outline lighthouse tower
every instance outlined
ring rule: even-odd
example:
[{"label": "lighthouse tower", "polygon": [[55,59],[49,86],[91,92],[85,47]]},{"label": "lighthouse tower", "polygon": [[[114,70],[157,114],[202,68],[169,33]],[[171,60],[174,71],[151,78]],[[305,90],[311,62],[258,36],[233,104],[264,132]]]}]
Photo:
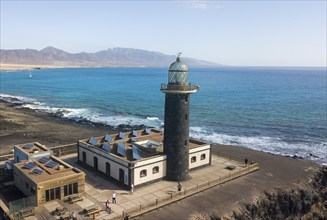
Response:
[{"label": "lighthouse tower", "polygon": [[175,62],[170,65],[168,73],[168,84],[161,84],[161,92],[165,93],[164,139],[164,152],[167,156],[166,177],[167,180],[176,181],[181,181],[187,179],[189,176],[189,120],[190,98],[190,94],[195,93],[200,87],[188,83],[188,68],[186,64],[182,62],[179,54]]}]

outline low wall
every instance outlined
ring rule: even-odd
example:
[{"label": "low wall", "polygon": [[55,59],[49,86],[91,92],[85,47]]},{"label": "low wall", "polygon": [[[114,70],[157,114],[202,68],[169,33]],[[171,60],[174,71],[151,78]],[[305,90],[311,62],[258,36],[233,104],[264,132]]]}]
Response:
[{"label": "low wall", "polygon": [[[51,150],[52,150],[54,155],[58,157],[74,153],[77,153],[77,143],[71,143],[73,144],[59,145],[61,146],[47,147]],[[6,155],[0,155],[0,162],[14,159],[14,154],[8,154]]]},{"label": "low wall", "polygon": [[[240,170],[233,171],[229,174],[221,177],[214,178],[204,182],[198,184],[191,187],[185,188],[180,192],[173,192],[161,198],[141,204],[137,207],[130,208],[122,212],[122,215],[114,219],[123,219],[127,215],[130,217],[135,217],[159,208],[172,203],[183,199],[187,197],[208,189],[221,184],[232,180],[239,177],[255,171],[259,169],[258,163],[254,163]],[[235,158],[232,159],[235,160]]]},{"label": "low wall", "polygon": [[71,144],[63,145],[51,147],[48,148],[53,152],[54,156],[57,156],[58,157],[70,154],[77,153],[77,143],[73,143]]}]

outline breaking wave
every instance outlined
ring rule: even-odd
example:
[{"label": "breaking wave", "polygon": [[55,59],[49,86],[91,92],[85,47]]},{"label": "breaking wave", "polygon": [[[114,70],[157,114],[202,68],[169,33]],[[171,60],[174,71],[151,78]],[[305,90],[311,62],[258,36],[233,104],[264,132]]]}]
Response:
[{"label": "breaking wave", "polygon": [[38,102],[34,99],[19,96],[15,96],[4,94],[0,94],[0,100],[11,103],[17,104],[17,108],[28,108],[34,110],[40,111],[57,115],[59,117],[70,119],[77,121],[86,121],[117,127],[121,125],[137,126],[142,125],[159,128],[163,126],[163,122],[157,117],[146,117],[121,114],[113,114],[108,116],[100,113],[95,110],[84,108],[67,108],[51,107],[42,102]]},{"label": "breaking wave", "polygon": [[222,144],[227,145],[232,145],[243,146],[247,148],[284,156],[296,156],[301,158],[312,160],[321,163],[327,163],[327,142],[322,142],[318,143],[314,142],[305,142],[297,143],[287,142],[277,137],[253,136],[236,136],[224,134],[220,134],[213,132],[201,127],[190,127],[190,136],[197,139],[208,141],[212,143]]}]

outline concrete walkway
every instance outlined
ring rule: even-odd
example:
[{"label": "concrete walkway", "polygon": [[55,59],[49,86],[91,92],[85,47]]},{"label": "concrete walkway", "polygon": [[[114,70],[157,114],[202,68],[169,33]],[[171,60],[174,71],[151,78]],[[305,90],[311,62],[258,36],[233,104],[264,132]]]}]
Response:
[{"label": "concrete walkway", "polygon": [[[77,163],[76,153],[62,157],[61,159],[78,168],[86,173],[86,182],[85,193],[82,200],[73,204],[64,203],[63,201],[51,201],[38,208],[40,211],[40,216],[44,217],[58,207],[65,207],[69,213],[75,211],[78,219],[91,219],[94,217],[85,217],[82,209],[92,206],[97,206],[101,211],[94,216],[95,219],[121,219],[123,215],[127,213],[132,216],[135,216],[178,200],[182,199],[206,188],[213,187],[219,183],[210,185],[210,181],[222,178],[229,180],[253,171],[254,169],[246,169],[242,162],[212,155],[212,165],[207,167],[189,172],[192,178],[186,181],[181,182],[182,186],[182,193],[177,193],[177,183],[164,180],[134,189],[134,193],[122,189],[113,183],[103,178],[96,173],[86,169]],[[105,211],[105,202],[108,198],[111,202],[112,193],[116,191],[117,203],[115,204],[110,203],[111,210],[110,214]],[[225,169],[230,165],[236,166],[234,170]],[[55,219],[56,217],[49,215],[47,219]]]}]

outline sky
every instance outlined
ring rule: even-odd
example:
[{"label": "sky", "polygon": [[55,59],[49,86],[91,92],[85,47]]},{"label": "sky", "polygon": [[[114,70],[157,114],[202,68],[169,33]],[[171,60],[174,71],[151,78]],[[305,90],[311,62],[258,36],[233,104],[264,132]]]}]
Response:
[{"label": "sky", "polygon": [[1,33],[0,49],[24,49],[28,48],[40,50],[48,46],[52,46],[71,53],[86,52],[94,52],[116,47],[134,48],[161,52],[165,54],[172,55],[182,52],[182,56],[190,57],[232,66],[326,66],[326,21],[327,1],[189,1],[80,1],[29,1],[1,0]]}]

